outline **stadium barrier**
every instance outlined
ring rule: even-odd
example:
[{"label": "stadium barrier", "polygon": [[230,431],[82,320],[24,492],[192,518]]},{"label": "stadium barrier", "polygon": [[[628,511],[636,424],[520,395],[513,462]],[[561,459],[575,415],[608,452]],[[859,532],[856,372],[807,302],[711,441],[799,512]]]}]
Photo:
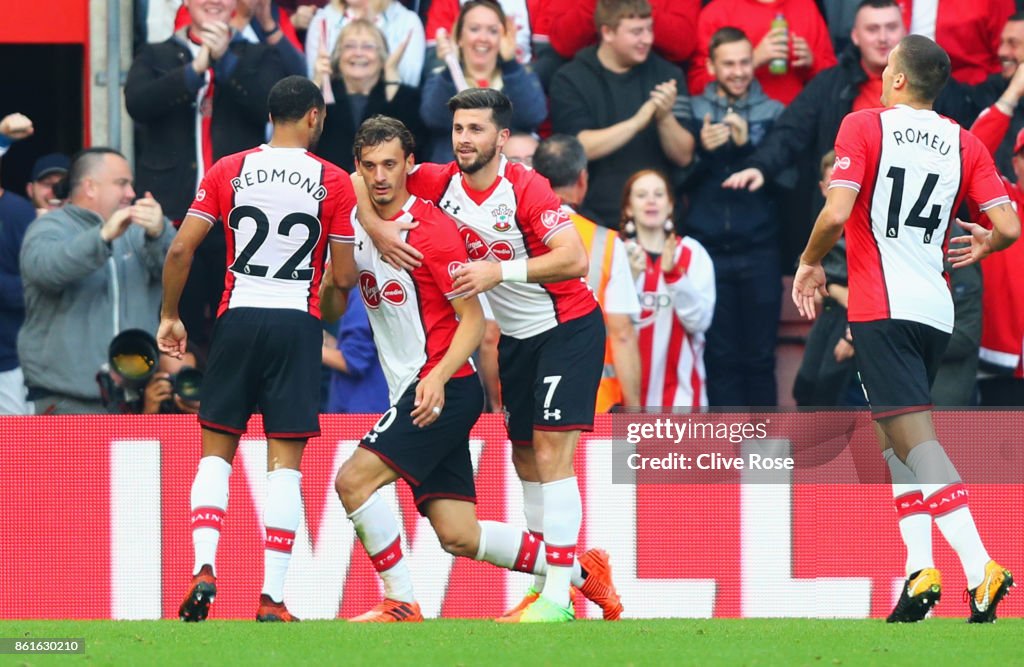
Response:
[{"label": "stadium barrier", "polygon": [[[727,426],[724,440],[708,432],[677,445],[716,463],[714,470],[629,471],[629,460],[664,458],[674,442],[641,441],[633,447],[623,439],[634,421],[656,422],[653,415],[600,417],[595,432],[585,435],[577,454],[577,468],[585,515],[579,550],[599,546],[609,551],[627,617],[879,617],[889,613],[903,576],[903,555],[885,469],[864,413],[773,414],[674,415],[677,424],[713,421]],[[189,492],[199,454],[199,429],[193,416],[103,417],[0,417],[0,428],[10,449],[0,469],[0,502],[6,527],[0,554],[0,616],[6,618],[173,619],[190,577]],[[285,589],[288,607],[301,618],[336,618],[359,614],[380,600],[380,586],[332,488],[335,472],[375,421],[373,416],[324,415],[322,437],[310,442],[303,461],[304,512]],[[1024,413],[937,412],[938,432],[970,488],[972,510],[989,552],[1008,568],[1020,571],[1022,477],[1019,439]],[[520,598],[530,578],[443,553],[426,520],[418,516],[404,482],[382,492],[404,517],[403,546],[426,617],[493,617]],[[259,419],[254,417],[234,464],[227,517],[218,555],[218,595],[211,617],[244,619],[253,617],[262,579],[262,509],[266,483],[265,444]],[[509,460],[509,447],[499,415],[485,415],[472,431],[479,517],[522,525],[521,489]],[[960,597],[965,582],[957,559],[935,530],[935,562],[944,574],[945,593],[937,615],[966,616]],[[770,471],[736,470],[729,461],[755,452],[795,464]],[[763,425],[765,432],[735,443],[729,434],[732,424]],[[1000,608],[1000,616],[1024,616],[1024,596],[1010,596]],[[599,617],[599,610],[588,603],[577,606],[580,617]]]}]

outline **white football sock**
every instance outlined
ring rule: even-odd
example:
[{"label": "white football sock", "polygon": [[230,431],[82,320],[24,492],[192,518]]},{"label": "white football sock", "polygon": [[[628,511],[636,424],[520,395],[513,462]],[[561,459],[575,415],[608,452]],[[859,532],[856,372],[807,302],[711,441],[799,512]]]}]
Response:
[{"label": "white football sock", "polygon": [[364,504],[350,514],[348,518],[353,522],[356,532],[374,567],[382,578],[387,598],[404,602],[414,602],[415,598],[410,572],[402,554],[399,523],[386,502],[375,492]]},{"label": "white football sock", "polygon": [[891,473],[893,498],[898,518],[899,530],[907,552],[905,567],[907,576],[922,569],[934,567],[932,548],[932,520],[931,515],[923,501],[923,496],[914,473],[899,459],[892,448],[884,450],[883,455]]},{"label": "white football sock", "polygon": [[[537,540],[543,540],[543,518],[544,514],[543,493],[541,482],[521,481],[523,493],[524,511],[528,531],[534,535]],[[535,574],[533,588],[538,592],[544,589],[545,579],[544,574]]]},{"label": "white football sock", "polygon": [[[542,575],[547,571],[546,551],[544,543],[528,532],[522,531],[508,524],[491,521],[480,521],[481,533],[479,545],[475,560],[484,561],[506,569]],[[583,578],[578,560],[573,560],[572,585],[578,587],[583,586]]]},{"label": "white football sock", "polygon": [[293,469],[279,469],[267,474],[268,485],[264,511],[264,523],[266,534],[264,557],[264,580],[262,593],[267,595],[275,602],[283,602],[283,588],[294,544],[295,534],[300,522],[302,509],[301,482],[301,472]]},{"label": "white football sock", "polygon": [[215,573],[215,560],[220,534],[225,519],[229,492],[229,482],[232,466],[223,458],[216,456],[208,456],[200,458],[190,495],[191,522],[194,553],[194,562],[193,575],[198,574],[203,565],[209,564]]},{"label": "white football sock", "polygon": [[572,577],[576,546],[582,522],[582,502],[576,477],[572,477],[542,484],[544,503],[544,531],[546,551],[545,555],[548,566],[545,583],[541,594],[552,602],[563,607],[569,606],[570,599],[569,590]]},{"label": "white football sock", "polygon": [[939,443],[931,439],[912,448],[907,457],[907,465],[915,474],[920,482],[925,504],[929,509],[933,519],[946,540],[958,555],[964,570],[969,590],[983,583],[986,563],[990,559],[978,533],[968,506],[968,492],[954,466]]}]

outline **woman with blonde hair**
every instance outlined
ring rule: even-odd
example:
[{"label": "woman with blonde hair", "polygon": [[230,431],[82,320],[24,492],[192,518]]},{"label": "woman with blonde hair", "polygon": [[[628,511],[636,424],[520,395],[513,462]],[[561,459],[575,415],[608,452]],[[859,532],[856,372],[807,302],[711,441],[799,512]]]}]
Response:
[{"label": "woman with blonde hair", "polygon": [[711,324],[715,302],[715,281],[712,260],[702,245],[690,236],[677,236],[673,222],[675,200],[669,183],[663,174],[654,170],[642,170],[633,174],[624,185],[620,221],[640,299],[641,313],[637,324],[641,361],[641,402],[644,407],[685,407],[699,409],[708,406],[705,384],[704,353],[704,333]]},{"label": "woman with blonde hair", "polygon": [[355,19],[365,19],[374,24],[383,34],[389,52],[398,52],[401,45],[405,45],[398,63],[396,81],[414,87],[420,86],[425,55],[425,36],[423,26],[418,15],[395,0],[331,0],[315,13],[306,32],[305,51],[309,77],[314,77],[317,61],[321,56],[333,53],[343,27]]},{"label": "woman with blonde hair", "polygon": [[398,81],[397,71],[406,43],[389,55],[383,34],[373,23],[365,19],[354,19],[342,28],[334,50],[330,57],[323,55],[318,59],[313,79],[322,89],[329,81],[335,102],[329,106],[324,124],[324,130],[315,153],[348,170],[354,169],[352,146],[356,131],[365,119],[378,114],[390,116],[402,121],[417,136],[423,135],[423,127],[417,112],[419,107],[419,90]]}]

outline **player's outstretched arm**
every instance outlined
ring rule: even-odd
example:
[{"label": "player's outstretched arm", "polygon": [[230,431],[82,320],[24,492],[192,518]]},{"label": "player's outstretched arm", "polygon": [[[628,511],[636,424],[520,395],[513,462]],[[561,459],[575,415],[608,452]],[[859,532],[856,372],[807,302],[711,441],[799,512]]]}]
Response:
[{"label": "player's outstretched arm", "polygon": [[829,189],[826,202],[816,221],[807,245],[800,259],[800,264],[794,278],[792,298],[801,315],[812,320],[815,316],[815,299],[817,295],[827,296],[825,274],[821,264],[822,259],[841,237],[844,225],[852,213],[858,192],[852,188],[837,186]]},{"label": "player's outstretched arm", "polygon": [[969,234],[951,238],[948,256],[952,268],[958,269],[975,263],[992,253],[1004,249],[1016,241],[1020,233],[1020,222],[1010,204],[1006,203],[989,209],[986,212],[993,225],[991,231],[975,223],[965,222],[957,218],[956,223]]},{"label": "player's outstretched arm", "polygon": [[483,311],[478,299],[474,296],[457,298],[451,301],[453,307],[459,319],[459,323],[453,336],[450,346],[440,361],[417,385],[416,391],[415,408],[412,412],[413,423],[420,427],[427,426],[439,417],[444,405],[444,386],[451,377],[469,358],[479,346],[484,334],[484,318]]},{"label": "player's outstretched arm", "polygon": [[1005,249],[1011,245],[1019,238],[1021,230],[1021,224],[1017,213],[1011,203],[1007,202],[988,209],[985,212],[992,223],[991,238],[990,245],[993,252]]},{"label": "player's outstretched arm", "polygon": [[400,231],[415,228],[419,223],[402,223],[383,220],[374,210],[366,185],[358,172],[352,172],[351,177],[357,200],[357,217],[360,225],[364,228],[385,261],[399,269],[411,270],[421,266],[423,255],[415,248],[401,239]]},{"label": "player's outstretched arm", "polygon": [[210,231],[212,224],[192,214],[186,216],[167,253],[164,265],[163,278],[163,295],[160,322],[157,334],[157,342],[161,352],[180,358],[185,353],[187,338],[185,328],[179,317],[179,304],[181,295],[189,274],[196,249]]}]

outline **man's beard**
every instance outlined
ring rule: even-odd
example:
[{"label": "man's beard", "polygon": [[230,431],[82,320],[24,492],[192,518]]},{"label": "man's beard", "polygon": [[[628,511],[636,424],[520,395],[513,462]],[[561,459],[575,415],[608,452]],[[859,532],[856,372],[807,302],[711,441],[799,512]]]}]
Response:
[{"label": "man's beard", "polygon": [[467,165],[463,165],[462,161],[457,163],[463,173],[471,175],[479,171],[491,161],[497,155],[497,147],[495,143],[488,152],[479,151],[476,159]]},{"label": "man's beard", "polygon": [[395,199],[395,193],[393,189],[391,189],[384,195],[371,194],[371,198],[376,206],[386,206],[392,203]]},{"label": "man's beard", "polygon": [[323,127],[321,126],[312,133],[309,139],[309,144],[307,148],[308,152],[315,152],[317,147],[323,131]]}]

